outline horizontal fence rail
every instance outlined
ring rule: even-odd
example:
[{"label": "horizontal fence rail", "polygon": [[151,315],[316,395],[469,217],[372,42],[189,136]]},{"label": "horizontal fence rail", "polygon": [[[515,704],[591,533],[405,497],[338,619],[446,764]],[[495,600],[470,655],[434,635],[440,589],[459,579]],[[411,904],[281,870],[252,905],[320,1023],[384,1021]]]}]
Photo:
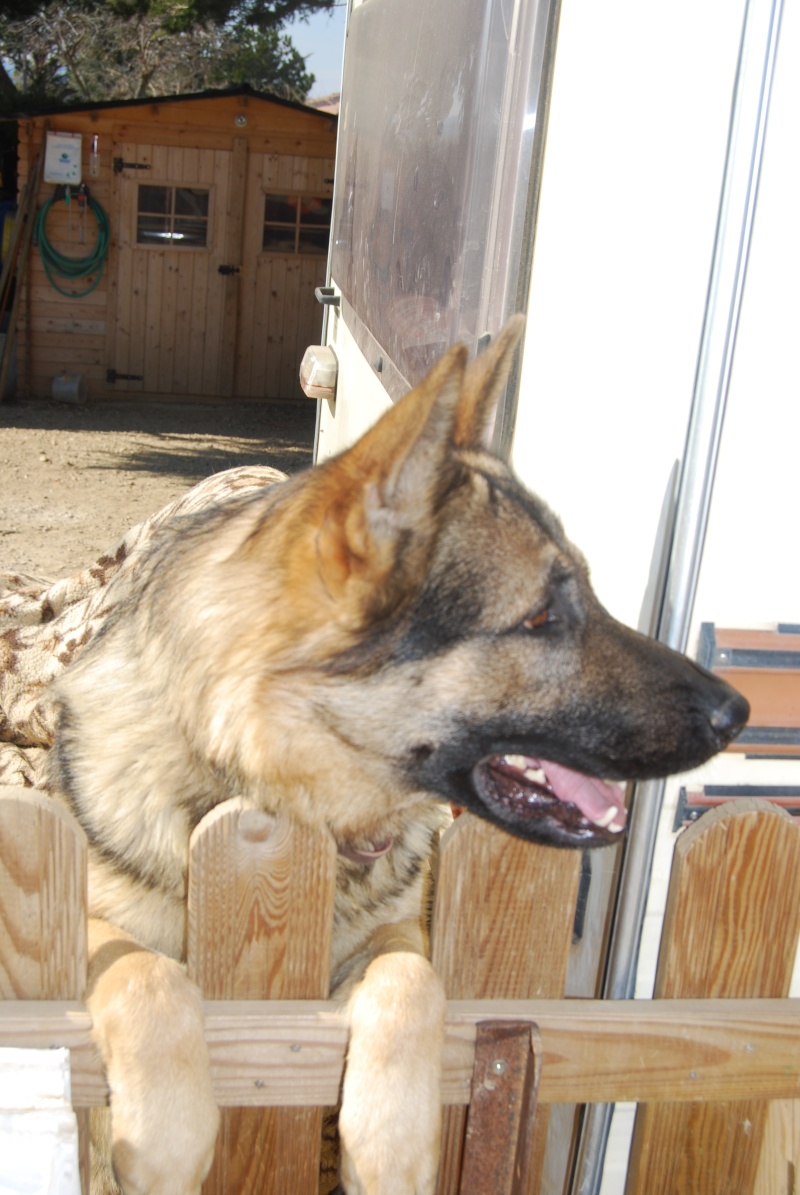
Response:
[{"label": "horizontal fence rail", "polygon": [[[571,1000],[448,1002],[443,1096],[447,1104],[467,1104],[474,1060],[476,1024],[489,1020],[527,1021],[537,1026],[543,1047],[539,1102],[699,1101],[747,1096],[761,1099],[800,1098],[800,1003],[799,999],[607,1001]],[[215,1097],[222,1106],[269,1106],[332,1105],[338,1099],[348,1033],[333,1004],[326,1001],[205,1001],[205,1013]],[[101,1064],[90,1038],[91,1019],[80,1002],[10,1001],[0,1005],[0,1046],[36,1047],[69,1046],[72,1060],[72,1101],[77,1108],[105,1103],[107,1093]]]}]

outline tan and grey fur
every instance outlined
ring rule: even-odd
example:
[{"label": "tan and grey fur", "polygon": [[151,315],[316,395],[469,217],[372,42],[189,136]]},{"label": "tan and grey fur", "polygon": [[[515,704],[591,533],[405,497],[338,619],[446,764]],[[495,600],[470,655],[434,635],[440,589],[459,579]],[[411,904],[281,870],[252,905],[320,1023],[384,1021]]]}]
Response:
[{"label": "tan and grey fur", "polygon": [[[329,830],[341,847],[332,970],[350,1018],[351,1036],[341,1118],[343,1188],[351,1195],[423,1195],[433,1191],[437,1162],[444,994],[424,954],[421,923],[427,859],[452,801],[520,836],[574,847],[612,841],[616,835],[552,801],[540,817],[526,809],[515,788],[496,787],[492,761],[541,756],[589,774],[625,778],[661,775],[695,765],[725,745],[746,719],[746,705],[733,691],[686,660],[620,626],[596,603],[582,559],[545,506],[525,491],[483,442],[522,327],[515,319],[484,355],[466,369],[464,348],[456,347],[352,449],[305,474],[169,523],[137,566],[137,585],[57,683],[58,724],[47,783],[74,811],[90,842],[91,1010],[112,1088],[111,1158],[124,1195],[186,1195],[197,1190],[211,1159],[216,1128],[196,993],[183,976],[188,838],[203,814],[230,797]],[[391,841],[391,849],[368,865],[360,853]]]}]

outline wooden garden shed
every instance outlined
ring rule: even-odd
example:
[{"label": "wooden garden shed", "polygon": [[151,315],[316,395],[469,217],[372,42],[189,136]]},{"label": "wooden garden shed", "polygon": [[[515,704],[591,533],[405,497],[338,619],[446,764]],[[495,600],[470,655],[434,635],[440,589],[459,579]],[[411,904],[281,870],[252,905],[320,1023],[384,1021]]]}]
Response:
[{"label": "wooden garden shed", "polygon": [[[90,191],[86,204],[73,184],[68,196],[42,177],[37,187],[37,210],[44,237],[35,235],[17,315],[17,375],[20,394],[49,398],[56,375],[81,375],[91,400],[148,400],[287,399],[303,397],[296,376],[306,344],[319,341],[322,313],[313,291],[325,282],[335,155],[336,119],[327,113],[240,87],[194,95],[89,105],[19,120],[20,195],[48,134],[80,134],[65,145],[79,148],[82,181]],[[101,269],[76,278],[49,277],[41,247],[68,258],[89,259],[107,220],[108,253]]]}]

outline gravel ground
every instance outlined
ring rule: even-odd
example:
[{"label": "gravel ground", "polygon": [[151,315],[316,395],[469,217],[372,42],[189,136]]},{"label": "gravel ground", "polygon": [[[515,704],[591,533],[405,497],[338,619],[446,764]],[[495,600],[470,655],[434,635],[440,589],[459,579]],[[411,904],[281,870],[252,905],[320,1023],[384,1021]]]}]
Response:
[{"label": "gravel ground", "polygon": [[7,402],[0,405],[0,572],[17,571],[52,579],[67,576],[95,560],[127,530],[212,473],[238,465],[267,464],[291,473],[311,463],[316,405],[309,401],[308,405],[237,403],[202,405],[116,403],[81,406],[51,402]]}]

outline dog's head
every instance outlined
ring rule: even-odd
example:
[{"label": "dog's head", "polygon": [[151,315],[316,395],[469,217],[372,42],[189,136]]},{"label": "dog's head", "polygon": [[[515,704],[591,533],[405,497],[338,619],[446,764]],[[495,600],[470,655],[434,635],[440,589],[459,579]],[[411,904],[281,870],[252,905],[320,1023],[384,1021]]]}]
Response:
[{"label": "dog's head", "polygon": [[[463,346],[450,349],[428,378],[393,407],[355,446],[306,475],[282,540],[281,584],[292,590],[280,639],[289,646],[279,666],[275,653],[263,685],[276,719],[278,699],[290,713],[292,738],[305,757],[315,754],[321,787],[342,785],[349,791],[338,799],[342,823],[363,821],[360,792],[368,788],[377,806],[433,795],[465,807],[522,837],[569,846],[600,844],[617,839],[626,819],[620,790],[606,781],[652,778],[692,768],[726,746],[747,721],[748,704],[731,688],[687,659],[622,626],[601,607],[590,586],[586,565],[546,506],[522,487],[505,463],[485,450],[486,435],[522,330],[519,317],[467,368]],[[259,529],[242,550],[250,563],[263,554]],[[265,631],[276,642],[274,611],[264,611]],[[269,516],[262,534],[275,547]]]}]

